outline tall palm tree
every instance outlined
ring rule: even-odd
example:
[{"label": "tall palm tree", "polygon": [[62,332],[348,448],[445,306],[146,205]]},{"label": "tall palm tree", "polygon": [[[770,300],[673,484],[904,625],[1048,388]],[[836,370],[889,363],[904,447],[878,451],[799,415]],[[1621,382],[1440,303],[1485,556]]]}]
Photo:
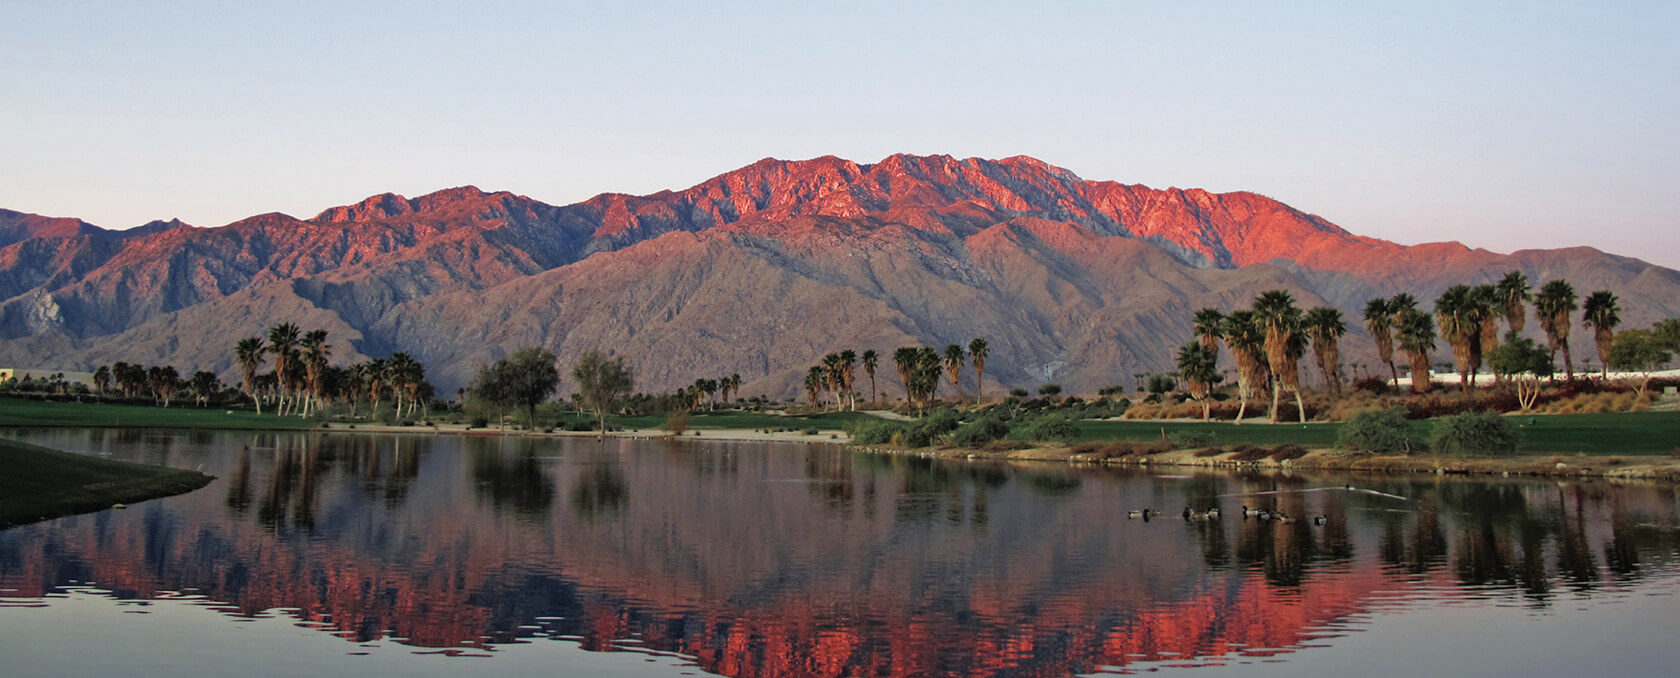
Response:
[{"label": "tall palm tree", "polygon": [[1317,363],[1330,393],[1335,396],[1340,393],[1342,382],[1339,351],[1339,339],[1346,334],[1347,328],[1341,312],[1334,307],[1320,306],[1306,312],[1303,322],[1303,328],[1310,339]]},{"label": "tall palm tree", "polygon": [[820,365],[814,365],[808,369],[804,381],[804,385],[810,406],[813,410],[818,407],[820,395],[827,377],[827,371]]},{"label": "tall palm tree", "polygon": [[1573,364],[1569,346],[1569,335],[1571,328],[1571,314],[1578,308],[1576,295],[1572,286],[1565,280],[1559,279],[1546,282],[1533,299],[1537,318],[1548,340],[1550,355],[1553,359],[1560,350],[1563,354],[1567,381],[1573,381]]},{"label": "tall palm tree", "polygon": [[1305,348],[1301,335],[1301,310],[1295,306],[1293,296],[1283,290],[1271,290],[1262,293],[1256,298],[1253,308],[1256,323],[1266,331],[1265,347],[1268,366],[1274,376],[1271,419],[1276,424],[1278,420],[1278,400],[1283,389],[1294,391],[1301,423],[1306,422],[1304,403],[1300,394],[1298,361]]},{"label": "tall palm tree", "polygon": [[291,385],[288,378],[292,371],[291,369],[300,335],[298,327],[288,322],[279,324],[270,329],[268,335],[269,352],[274,356],[273,366],[276,374],[280,400],[278,414],[284,415],[288,389]]},{"label": "tall palm tree", "polygon": [[916,367],[919,353],[919,347],[908,346],[895,349],[892,357],[895,369],[906,390],[906,404],[914,399],[914,390],[911,383],[914,371]]},{"label": "tall palm tree", "polygon": [[301,415],[306,417],[310,414],[311,403],[318,403],[323,387],[323,374],[331,354],[331,347],[326,341],[328,334],[327,330],[315,329],[305,334],[300,343],[300,352],[306,375],[307,391]]},{"label": "tall palm tree", "polygon": [[1436,331],[1429,315],[1420,311],[1414,307],[1402,311],[1396,326],[1396,338],[1400,349],[1408,353],[1410,357],[1412,389],[1414,393],[1426,393],[1431,386],[1430,373],[1430,354],[1435,348]]},{"label": "tall palm tree", "polygon": [[370,415],[376,419],[378,415],[378,405],[384,393],[389,386],[389,361],[385,359],[371,359],[368,364],[368,387],[370,402]]},{"label": "tall palm tree", "polygon": [[872,407],[877,401],[876,374],[879,362],[879,353],[873,349],[867,349],[861,355],[861,364],[866,374],[869,378],[871,386],[871,393],[870,402]]},{"label": "tall palm tree", "polygon": [[1398,382],[1397,370],[1393,358],[1394,346],[1392,332],[1394,322],[1388,299],[1379,297],[1368,300],[1363,313],[1364,327],[1372,336],[1380,359],[1390,368],[1392,383],[1397,386]]},{"label": "tall palm tree", "polygon": [[959,405],[965,403],[965,397],[961,389],[960,380],[961,370],[966,361],[967,355],[962,345],[953,343],[946,346],[943,353],[943,366],[954,389],[957,393]]},{"label": "tall palm tree", "polygon": [[235,360],[241,371],[243,392],[252,399],[257,413],[261,413],[261,402],[254,389],[254,383],[264,361],[267,352],[262,338],[254,336],[242,339],[237,342],[235,349]]},{"label": "tall palm tree", "polygon": [[983,402],[983,379],[986,360],[989,355],[989,344],[984,338],[975,338],[969,342],[968,347],[969,356],[975,368],[977,376],[977,392],[976,401],[977,405]]},{"label": "tall palm tree", "polygon": [[[1481,366],[1486,363],[1500,343],[1500,336],[1498,322],[1504,311],[1503,302],[1496,285],[1478,285],[1473,288],[1473,306],[1478,327],[1480,331],[1479,342],[1473,347],[1472,366],[1472,383]],[[1495,375],[1496,384],[1500,379],[1498,372],[1490,369]]]},{"label": "tall palm tree", "polygon": [[739,397],[739,392],[743,379],[738,373],[732,373],[727,379],[728,386],[731,397],[726,398],[726,404],[732,408],[734,403]]},{"label": "tall palm tree", "polygon": [[1223,328],[1224,316],[1222,312],[1215,308],[1204,308],[1197,311],[1193,317],[1193,334],[1199,341],[1203,347],[1212,351],[1216,362],[1218,357],[1218,348]]},{"label": "tall palm tree", "polygon": [[1482,339],[1482,321],[1486,316],[1474,288],[1464,285],[1456,285],[1447,289],[1435,302],[1435,310],[1440,336],[1448,342],[1453,354],[1456,369],[1461,378],[1461,389],[1468,391],[1473,380],[1473,374],[1479,368],[1480,350]]},{"label": "tall palm tree", "polygon": [[1620,317],[1617,297],[1607,289],[1590,293],[1583,302],[1583,327],[1593,329],[1599,359],[1601,366],[1601,378],[1607,378],[1607,365],[1616,327],[1620,324]]},{"label": "tall palm tree", "polygon": [[1522,333],[1526,323],[1526,309],[1524,304],[1531,299],[1529,281],[1522,271],[1515,270],[1507,273],[1495,286],[1499,308],[1503,311],[1507,324],[1508,331]]},{"label": "tall palm tree", "polygon": [[1219,377],[1215,351],[1200,343],[1193,341],[1182,346],[1177,354],[1176,363],[1180,374],[1188,381],[1191,398],[1203,402],[1203,421],[1210,419],[1210,402],[1206,399],[1211,386]]},{"label": "tall palm tree", "polygon": [[842,392],[847,403],[847,409],[854,412],[856,408],[855,397],[855,370],[857,359],[857,353],[851,349],[844,349],[839,354],[839,363]]},{"label": "tall palm tree", "polygon": [[1254,312],[1247,310],[1237,310],[1226,316],[1222,325],[1222,337],[1237,363],[1238,388],[1240,403],[1236,423],[1240,424],[1245,414],[1248,401],[1253,397],[1255,389],[1269,381],[1269,371],[1265,355],[1265,332],[1254,320]]},{"label": "tall palm tree", "polygon": [[917,347],[915,358],[915,364],[911,371],[912,389],[917,394],[921,412],[925,412],[928,402],[935,396],[943,366],[941,353],[930,347]]},{"label": "tall palm tree", "polygon": [[836,353],[830,353],[824,356],[822,363],[825,373],[825,381],[827,388],[835,393],[836,399],[836,409],[838,409],[843,399],[842,395],[844,386],[843,367],[840,354]]}]

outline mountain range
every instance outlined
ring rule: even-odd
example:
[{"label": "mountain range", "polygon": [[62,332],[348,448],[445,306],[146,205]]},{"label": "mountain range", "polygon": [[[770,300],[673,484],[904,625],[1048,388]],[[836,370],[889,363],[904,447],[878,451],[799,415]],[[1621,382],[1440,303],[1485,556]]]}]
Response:
[{"label": "mountain range", "polygon": [[[627,357],[643,391],[675,388],[699,378],[740,373],[746,395],[792,396],[806,369],[830,351],[960,343],[982,336],[991,344],[986,391],[1056,381],[1075,394],[1132,382],[1135,373],[1170,370],[1175,348],[1188,340],[1194,309],[1245,307],[1262,289],[1288,289],[1304,308],[1325,303],[1343,309],[1351,325],[1344,358],[1375,363],[1357,320],[1366,299],[1406,291],[1427,302],[1449,285],[1486,283],[1519,269],[1533,281],[1567,278],[1580,294],[1606,288],[1620,296],[1625,327],[1680,315],[1680,272],[1585,247],[1496,253],[1449,242],[1409,246],[1362,236],[1265,196],[1090,181],[1031,157],[986,160],[897,154],[870,165],[828,156],[799,162],[767,159],[680,190],[644,195],[606,194],[561,207],[513,194],[460,186],[413,198],[384,193],[304,219],[271,212],[210,229],[162,220],[129,230],[107,230],[76,219],[0,211],[0,365],[84,371],[119,360],[233,374],[232,345],[281,321],[329,331],[336,364],[407,350],[424,364],[441,393],[466,385],[477,368],[528,344],[551,347],[566,365],[586,350],[603,349]],[[899,391],[889,363],[879,372],[882,391]],[[1588,333],[1576,328],[1576,355],[1592,355]]]}]

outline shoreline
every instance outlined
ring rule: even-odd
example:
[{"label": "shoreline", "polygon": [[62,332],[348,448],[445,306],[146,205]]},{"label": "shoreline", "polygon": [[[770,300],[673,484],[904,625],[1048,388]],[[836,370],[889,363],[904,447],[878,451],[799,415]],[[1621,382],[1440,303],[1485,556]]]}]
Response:
[{"label": "shoreline", "polygon": [[1082,466],[1124,466],[1143,468],[1159,467],[1216,471],[1330,471],[1363,473],[1555,478],[1590,478],[1671,482],[1680,482],[1680,459],[1668,457],[1595,455],[1528,455],[1472,458],[1382,455],[1322,448],[1309,449],[1303,457],[1278,461],[1267,458],[1238,461],[1231,452],[1199,457],[1207,448],[1175,450],[1147,455],[1107,456],[1101,453],[1076,454],[1068,447],[1037,447],[1004,452],[965,448],[931,448],[853,447],[856,451],[887,455],[912,456],[953,461],[1020,463],[1063,463]]}]

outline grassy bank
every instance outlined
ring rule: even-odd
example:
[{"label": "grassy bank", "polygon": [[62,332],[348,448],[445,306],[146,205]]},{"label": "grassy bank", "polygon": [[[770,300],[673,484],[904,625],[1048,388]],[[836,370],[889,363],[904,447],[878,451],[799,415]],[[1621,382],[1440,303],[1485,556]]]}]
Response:
[{"label": "grassy bank", "polygon": [[214,478],[199,472],[110,460],[68,453],[18,442],[0,439],[0,485],[0,528],[61,516],[100,510],[118,503],[126,504],[192,491],[207,484]]},{"label": "grassy bank", "polygon": [[[1680,411],[1550,415],[1513,415],[1510,420],[1518,426],[1521,439],[1518,453],[1534,455],[1570,454],[1625,455],[1641,456],[1669,454],[1680,448]],[[1217,446],[1239,444],[1272,445],[1291,443],[1310,448],[1326,448],[1334,446],[1340,425],[1332,423],[1286,424],[1247,423],[1243,424],[1140,420],[1136,421],[1077,421],[1082,441],[1125,440],[1145,441],[1187,432],[1206,433]],[[1427,438],[1433,429],[1434,420],[1416,420],[1409,423],[1419,435]]]},{"label": "grassy bank", "polygon": [[150,406],[84,402],[64,402],[0,397],[0,426],[113,427],[234,430],[302,430],[314,426],[315,422],[295,417],[280,417],[269,414],[258,415],[252,411],[199,408],[180,403],[168,408]]}]

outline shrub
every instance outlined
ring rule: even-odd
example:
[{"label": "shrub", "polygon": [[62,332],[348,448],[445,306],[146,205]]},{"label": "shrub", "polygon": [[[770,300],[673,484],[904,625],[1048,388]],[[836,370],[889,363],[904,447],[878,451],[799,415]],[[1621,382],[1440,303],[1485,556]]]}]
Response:
[{"label": "shrub", "polygon": [[1038,388],[1038,394],[1042,396],[1054,396],[1058,395],[1062,392],[1062,388],[1059,384],[1051,383],[1043,383]]},{"label": "shrub", "polygon": [[1060,441],[1067,442],[1077,439],[1081,431],[1065,417],[1060,415],[1047,415],[1028,421],[1017,429],[1020,436],[1025,439],[1035,441]]},{"label": "shrub", "polygon": [[851,431],[852,443],[856,445],[880,445],[890,443],[895,435],[904,431],[904,426],[890,421],[879,421],[863,423],[857,426]]},{"label": "shrub", "polygon": [[1464,456],[1477,454],[1498,455],[1515,454],[1519,439],[1516,429],[1507,419],[1497,414],[1482,412],[1478,413],[1468,413],[1441,418],[1436,422],[1432,445],[1438,453]]},{"label": "shrub", "polygon": [[1017,398],[1025,398],[1029,396],[1029,392],[1023,388],[1011,388],[1009,391],[1009,396]]},{"label": "shrub", "polygon": [[1269,457],[1274,461],[1282,462],[1288,460],[1297,459],[1305,456],[1309,451],[1297,444],[1289,443],[1283,443],[1273,448]]},{"label": "shrub", "polygon": [[962,447],[978,447],[986,443],[1003,438],[1010,432],[1008,428],[998,417],[987,415],[959,427],[952,432],[950,439],[953,444]]},{"label": "shrub", "polygon": [[689,424],[689,413],[687,409],[674,409],[668,413],[663,425],[663,429],[673,435],[681,435],[687,431]]},{"label": "shrub", "polygon": [[1355,413],[1339,428],[1336,445],[1340,448],[1383,454],[1408,454],[1423,447],[1422,442],[1407,423],[1405,410],[1397,407],[1383,410],[1371,410]]},{"label": "shrub", "polygon": [[1211,446],[1215,438],[1212,432],[1191,430],[1176,431],[1168,435],[1168,441],[1176,448],[1199,448]]},{"label": "shrub", "polygon": [[1244,443],[1233,446],[1232,451],[1231,460],[1242,462],[1256,461],[1270,456],[1270,451],[1253,445]]}]

